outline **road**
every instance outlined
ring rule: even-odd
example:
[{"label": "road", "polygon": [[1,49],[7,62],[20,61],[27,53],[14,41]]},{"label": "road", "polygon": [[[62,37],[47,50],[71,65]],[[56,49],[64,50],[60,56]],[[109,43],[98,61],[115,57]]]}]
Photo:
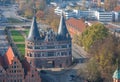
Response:
[{"label": "road", "polygon": [[47,74],[41,73],[40,76],[41,74],[42,82],[57,82],[55,78],[49,74]]},{"label": "road", "polygon": [[[2,11],[1,14],[6,18],[13,18],[23,22],[28,21],[32,21],[28,19],[20,16],[17,14],[18,8],[18,7],[10,5],[8,6],[0,6],[0,10]],[[3,24],[2,25],[3,27]],[[4,25],[5,25],[5,24],[4,23]],[[6,25],[7,25],[7,24],[6,23]],[[1,26],[1,25],[0,24],[0,26]]]},{"label": "road", "polygon": [[[48,74],[50,76],[49,80],[53,79],[51,80],[54,82],[84,82],[82,80],[78,78],[77,73],[78,70],[77,70],[78,69],[84,67],[84,64],[79,64],[79,68],[77,67],[77,69],[76,69],[76,66],[71,69],[64,69],[60,71],[48,71],[47,69],[47,74],[42,77],[43,78],[45,79],[46,77],[47,79],[48,80],[47,76],[48,78]],[[49,82],[50,81],[45,81],[45,82]],[[42,73],[41,75],[43,75]]]},{"label": "road", "polygon": [[[7,22],[3,23],[0,23],[0,26],[4,26],[15,27],[21,27],[30,26],[31,24],[31,20],[18,15],[17,13],[18,9],[17,7],[10,5],[12,6],[6,6],[8,7],[2,6],[0,6],[0,10],[2,10],[2,15],[6,18],[13,18],[21,21],[21,23],[5,23]],[[48,27],[48,25],[43,25],[45,24],[38,23],[38,25],[40,28],[42,24],[42,27]]]}]

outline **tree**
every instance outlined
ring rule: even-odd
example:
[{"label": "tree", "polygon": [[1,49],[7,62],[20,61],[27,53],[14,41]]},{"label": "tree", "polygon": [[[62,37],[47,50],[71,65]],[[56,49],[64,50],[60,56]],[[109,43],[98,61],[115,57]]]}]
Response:
[{"label": "tree", "polygon": [[44,12],[40,10],[38,10],[36,14],[37,19],[40,20],[44,18]]},{"label": "tree", "polygon": [[95,52],[90,54],[93,54],[94,59],[96,59],[98,64],[98,67],[101,73],[101,77],[103,77],[105,81],[103,82],[111,82],[112,80],[112,78],[111,78],[115,69],[116,69],[116,59],[120,58],[119,52],[119,48],[118,48],[120,45],[119,46],[120,41],[119,43],[119,38],[115,38],[115,36],[111,35],[109,35],[109,36],[104,39],[104,40],[94,43],[93,47],[91,48],[95,51],[92,52]]},{"label": "tree", "polygon": [[54,9],[53,8],[49,8],[48,13],[47,12],[45,18],[46,24],[47,24],[51,26],[54,30],[55,31],[57,31],[59,24],[60,16],[59,16],[55,14],[54,13]]},{"label": "tree", "polygon": [[33,14],[33,10],[29,8],[28,7],[24,13],[25,15],[24,16],[28,18],[32,18]]},{"label": "tree", "polygon": [[[46,0],[40,0],[39,6],[39,10],[43,10],[42,11],[46,8]],[[39,1],[38,0],[38,2],[39,2]],[[36,4],[37,4],[37,3],[36,2]]]},{"label": "tree", "polygon": [[[101,74],[98,67],[97,61],[93,58],[92,57],[86,65],[87,66],[77,71],[80,73],[78,73],[80,78],[87,80],[89,82],[102,82],[103,78],[102,80]],[[83,69],[84,69],[84,70],[83,71]]]},{"label": "tree", "polygon": [[33,8],[34,10],[33,5],[36,6],[36,11],[41,11],[43,12],[39,12],[39,16],[37,12],[38,19],[42,17],[41,16],[45,17],[43,15],[46,13],[47,9],[46,0],[26,0],[24,1],[19,1],[19,11],[20,15],[22,15],[28,18],[32,18],[33,14],[33,10],[34,12]]},{"label": "tree", "polygon": [[90,82],[101,82],[102,79],[100,73],[97,62],[96,61],[93,57],[87,65],[87,69],[86,67],[87,74],[85,75],[87,75],[86,79]]},{"label": "tree", "polygon": [[103,24],[98,23],[96,24],[95,24],[89,27],[83,32],[81,36],[80,41],[82,45],[85,49],[86,50],[88,51],[92,46],[94,42],[96,42],[98,40],[104,39],[108,34],[108,29],[106,28],[105,27]]},{"label": "tree", "polygon": [[80,35],[76,34],[75,34],[72,39],[74,39],[72,41],[76,44],[81,46],[81,44],[80,37],[81,39]]},{"label": "tree", "polygon": [[[99,81],[101,82],[112,82],[112,78],[111,78],[116,68],[116,59],[120,59],[120,49],[119,51],[120,47],[120,40],[119,38],[115,38],[115,36],[114,36],[110,34],[107,37],[101,40],[98,40],[93,44],[91,49],[89,50],[91,51],[90,54],[92,54],[88,57],[90,57],[90,61],[89,59],[88,64],[86,68],[87,69],[85,69],[82,71],[87,71],[87,73],[85,72],[84,78],[85,76],[87,80],[91,82],[91,81],[94,82],[99,82],[98,79],[99,80],[103,80],[103,81]],[[95,75],[97,74],[101,76],[99,76]]]},{"label": "tree", "polygon": [[118,0],[105,0],[104,3],[104,8],[109,11],[112,10],[117,6]]}]

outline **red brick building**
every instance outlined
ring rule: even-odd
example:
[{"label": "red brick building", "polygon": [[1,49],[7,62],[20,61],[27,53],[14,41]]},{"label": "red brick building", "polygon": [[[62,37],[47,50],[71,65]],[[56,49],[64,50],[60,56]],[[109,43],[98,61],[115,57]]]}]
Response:
[{"label": "red brick building", "polygon": [[[6,53],[4,54],[6,55],[0,56],[0,82],[41,82],[40,76],[39,76],[37,71],[36,68],[33,67],[28,63],[24,60],[23,62],[22,60],[22,64],[19,60],[14,54],[11,47],[9,47]],[[26,66],[29,66],[27,69]]]},{"label": "red brick building", "polygon": [[66,23],[68,29],[72,37],[73,36],[76,34],[80,34],[86,29],[87,25],[84,20],[81,19],[71,18],[67,20]]},{"label": "red brick building", "polygon": [[27,60],[25,60],[22,62],[25,72],[26,76],[25,77],[25,82],[40,82],[41,81],[40,76],[39,76],[36,68],[27,62]]},{"label": "red brick building", "polygon": [[[6,79],[6,72],[2,65],[0,65],[0,82],[7,82]],[[0,60],[1,60],[1,59],[0,58]]]},{"label": "red brick building", "polygon": [[40,68],[60,68],[58,67],[62,68],[70,66],[72,62],[72,50],[71,41],[71,37],[67,29],[65,22],[64,16],[62,14],[60,21],[58,32],[59,33],[55,33],[52,29],[45,30],[47,31],[43,31],[39,29],[38,29],[35,15],[33,18],[33,19],[29,34],[27,38],[26,37],[25,46],[25,56],[28,62],[35,66],[35,67]]}]

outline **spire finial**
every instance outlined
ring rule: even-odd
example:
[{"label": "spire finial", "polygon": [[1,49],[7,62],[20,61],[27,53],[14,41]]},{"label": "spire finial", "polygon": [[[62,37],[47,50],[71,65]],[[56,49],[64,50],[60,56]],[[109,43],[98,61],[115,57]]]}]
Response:
[{"label": "spire finial", "polygon": [[33,0],[33,4],[34,16],[36,15],[36,8],[35,1]]},{"label": "spire finial", "polygon": [[117,67],[118,71],[120,69],[119,66],[119,59],[116,60]]},{"label": "spire finial", "polygon": [[61,12],[61,16],[64,16],[63,9]]}]

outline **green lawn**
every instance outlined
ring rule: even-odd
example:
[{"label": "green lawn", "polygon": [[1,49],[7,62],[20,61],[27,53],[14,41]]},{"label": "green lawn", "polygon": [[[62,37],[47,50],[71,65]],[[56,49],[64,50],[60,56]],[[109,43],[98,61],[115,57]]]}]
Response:
[{"label": "green lawn", "polygon": [[11,30],[12,37],[15,43],[16,42],[24,42],[25,40],[23,36],[16,30]]},{"label": "green lawn", "polygon": [[23,44],[23,43],[25,40],[23,36],[19,31],[15,30],[11,30],[12,40],[13,38],[14,42],[21,42],[21,43],[17,43],[16,45],[18,49],[19,53],[20,51],[21,57],[22,58],[24,58],[25,52],[25,44]]},{"label": "green lawn", "polygon": [[24,32],[28,37],[29,31],[29,29],[25,29]]},{"label": "green lawn", "polygon": [[25,55],[25,44],[16,44],[17,47],[22,56]]}]

